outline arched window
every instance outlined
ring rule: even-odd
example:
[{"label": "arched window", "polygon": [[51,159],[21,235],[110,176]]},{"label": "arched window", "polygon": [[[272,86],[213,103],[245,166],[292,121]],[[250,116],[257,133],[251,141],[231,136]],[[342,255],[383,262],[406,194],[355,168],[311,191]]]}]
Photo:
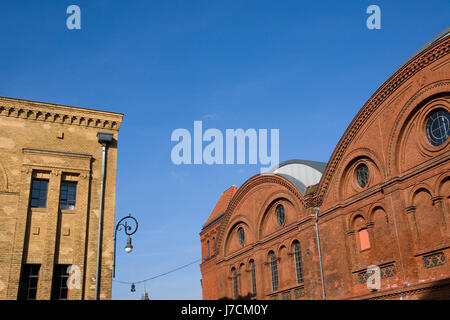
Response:
[{"label": "arched window", "polygon": [[216,248],[216,244],[215,237],[213,237],[213,250],[214,252]]},{"label": "arched window", "polygon": [[362,163],[356,167],[356,178],[358,185],[362,188],[364,188],[367,184],[369,180],[369,170],[366,164]]},{"label": "arched window", "polygon": [[245,235],[244,230],[241,226],[238,230],[238,240],[240,245],[244,245]]},{"label": "arched window", "polygon": [[208,239],[207,244],[207,250],[208,254],[207,255],[209,259],[210,257],[210,244]]},{"label": "arched window", "polygon": [[278,225],[281,226],[284,224],[285,220],[285,210],[283,206],[282,205],[278,205],[276,209],[276,213],[277,221]]},{"label": "arched window", "polygon": [[235,300],[239,299],[238,298],[238,289],[237,272],[236,270],[233,266],[232,270],[233,288],[233,295]]},{"label": "arched window", "polygon": [[275,254],[272,250],[269,254],[270,258],[270,262],[272,281],[272,290],[274,291],[278,290],[278,279],[277,260]]},{"label": "arched window", "polygon": [[302,283],[303,281],[302,260],[301,257],[300,243],[297,241],[295,241],[294,244],[294,255],[296,271],[297,281],[298,284]]},{"label": "arched window", "polygon": [[251,260],[250,263],[251,278],[252,284],[252,297],[256,297],[256,283],[255,268],[255,264],[253,260]]}]

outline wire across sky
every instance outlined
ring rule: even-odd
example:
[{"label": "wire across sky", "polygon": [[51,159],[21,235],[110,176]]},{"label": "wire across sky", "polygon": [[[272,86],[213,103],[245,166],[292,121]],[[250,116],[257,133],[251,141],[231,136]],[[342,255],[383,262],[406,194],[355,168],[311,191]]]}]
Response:
[{"label": "wire across sky", "polygon": [[182,269],[199,262],[202,260],[200,259],[198,259],[194,261],[176,268],[163,273],[149,278],[137,281],[129,282],[116,280],[114,279],[112,280],[118,283],[127,284],[135,284],[144,283],[169,274],[177,271]]}]

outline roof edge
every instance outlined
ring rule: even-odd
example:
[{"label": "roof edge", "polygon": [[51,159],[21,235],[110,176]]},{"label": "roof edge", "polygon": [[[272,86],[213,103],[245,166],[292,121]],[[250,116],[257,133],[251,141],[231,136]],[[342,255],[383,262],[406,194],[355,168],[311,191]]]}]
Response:
[{"label": "roof edge", "polygon": [[89,111],[102,114],[119,116],[123,117],[125,115],[122,113],[114,112],[91,108],[79,107],[59,104],[39,101],[22,99],[18,98],[0,96],[0,101],[14,102],[25,103],[38,106],[43,106],[53,108],[67,109],[71,110],[80,111]]}]

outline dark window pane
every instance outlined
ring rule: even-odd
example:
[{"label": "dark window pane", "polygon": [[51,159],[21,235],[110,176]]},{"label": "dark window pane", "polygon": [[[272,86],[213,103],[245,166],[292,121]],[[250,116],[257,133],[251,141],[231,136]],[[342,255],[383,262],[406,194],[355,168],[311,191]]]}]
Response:
[{"label": "dark window pane", "polygon": [[251,266],[251,270],[252,284],[252,296],[255,297],[256,297],[256,283],[255,270],[255,266],[254,261],[252,261],[250,262]]},{"label": "dark window pane", "polygon": [[71,182],[65,181],[61,183],[60,200],[60,209],[68,209],[72,210],[75,209],[76,199],[76,189],[77,183],[75,182]]},{"label": "dark window pane", "polygon": [[272,252],[270,252],[270,261],[272,280],[272,290],[275,291],[278,289],[278,279],[277,260],[275,254]]},{"label": "dark window pane", "polygon": [[299,242],[295,242],[294,249],[294,254],[296,269],[297,279],[297,283],[301,283],[303,282],[303,278],[302,263],[300,246]]},{"label": "dark window pane", "polygon": [[238,229],[238,240],[240,245],[243,245],[244,243],[245,237],[244,230],[242,227]]},{"label": "dark window pane", "polygon": [[22,266],[20,283],[19,284],[19,291],[18,300],[22,300],[26,299],[33,300],[37,298],[37,290],[39,281],[39,273],[40,265],[32,265],[26,264]]},{"label": "dark window pane", "polygon": [[366,164],[360,164],[356,169],[356,177],[358,185],[362,188],[363,188],[367,185],[369,178],[369,170]]},{"label": "dark window pane", "polygon": [[31,199],[30,203],[31,207],[40,207],[44,208],[46,207],[48,188],[48,180],[33,179],[32,184]]},{"label": "dark window pane", "polygon": [[236,269],[234,267],[232,271],[233,273],[233,290],[234,298],[236,301],[239,297],[238,290],[237,273]]},{"label": "dark window pane", "polygon": [[277,218],[277,222],[279,226],[282,226],[284,224],[285,218],[285,211],[283,206],[282,205],[278,205],[276,209]]},{"label": "dark window pane", "polygon": [[450,113],[445,109],[436,109],[429,114],[427,118],[426,130],[427,132],[427,137],[430,143],[435,146],[439,146],[446,142],[450,134]]},{"label": "dark window pane", "polygon": [[67,281],[69,277],[67,271],[69,267],[69,265],[55,265],[53,276],[52,287],[51,299],[54,300],[65,300],[68,298],[68,294]]}]

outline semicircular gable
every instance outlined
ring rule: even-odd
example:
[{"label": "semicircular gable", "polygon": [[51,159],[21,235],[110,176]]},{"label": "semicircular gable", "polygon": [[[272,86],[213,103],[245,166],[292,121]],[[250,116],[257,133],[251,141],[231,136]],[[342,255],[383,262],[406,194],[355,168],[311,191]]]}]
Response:
[{"label": "semicircular gable", "polygon": [[371,116],[401,87],[418,73],[449,54],[450,50],[450,37],[445,37],[424,50],[406,63],[389,78],[371,97],[364,105],[352,121],[338,143],[329,161],[314,197],[308,199],[307,206],[319,206],[322,204],[324,197],[327,192],[338,167],[349,146],[366,123]]},{"label": "semicircular gable", "polygon": [[[386,170],[383,163],[377,154],[368,148],[359,148],[349,153],[341,162],[336,175],[338,188],[335,188],[335,201],[341,201],[361,192],[362,189],[371,187],[381,182],[386,176]],[[357,185],[355,174],[356,167],[363,162],[369,168],[369,180],[366,187],[362,188]]]},{"label": "semicircular gable", "polygon": [[[248,220],[243,215],[239,215],[236,219],[233,219],[232,223],[226,232],[226,239],[223,247],[222,254],[225,256],[229,255],[244,248],[250,244],[254,241],[254,232]],[[239,236],[238,231],[241,227],[244,231],[244,243],[241,245],[238,240]]]},{"label": "semicircular gable", "polygon": [[[422,88],[411,97],[401,110],[395,121],[390,138],[388,148],[387,158],[389,174],[399,174],[420,163],[435,156],[437,152],[427,147],[428,143],[426,136],[424,127],[427,114],[434,108],[440,107],[449,109],[450,105],[450,80],[441,80],[432,83]],[[446,147],[449,143],[448,142],[438,149],[444,152]],[[417,151],[414,157],[408,154],[411,150]]]},{"label": "semicircular gable", "polygon": [[[284,190],[279,191],[274,193],[264,201],[264,203],[261,207],[256,222],[257,227],[255,231],[257,232],[256,239],[259,240],[284,228],[294,222],[299,220],[302,211],[299,205],[299,202],[294,199],[293,196]],[[276,215],[276,208],[281,204],[284,208],[284,223],[280,226],[278,225]]]},{"label": "semicircular gable", "polygon": [[[274,174],[258,174],[247,180],[236,192],[230,202],[226,210],[220,227],[219,228],[216,240],[216,253],[223,256],[225,253],[225,246],[227,235],[227,230],[230,230],[231,222],[235,220],[231,216],[239,214],[241,204],[246,200],[248,196],[256,190],[256,189],[265,185],[270,186],[280,186],[284,190],[289,193],[292,198],[304,207],[305,203],[303,197],[293,184],[281,176]],[[256,225],[255,218],[249,223]]]}]

